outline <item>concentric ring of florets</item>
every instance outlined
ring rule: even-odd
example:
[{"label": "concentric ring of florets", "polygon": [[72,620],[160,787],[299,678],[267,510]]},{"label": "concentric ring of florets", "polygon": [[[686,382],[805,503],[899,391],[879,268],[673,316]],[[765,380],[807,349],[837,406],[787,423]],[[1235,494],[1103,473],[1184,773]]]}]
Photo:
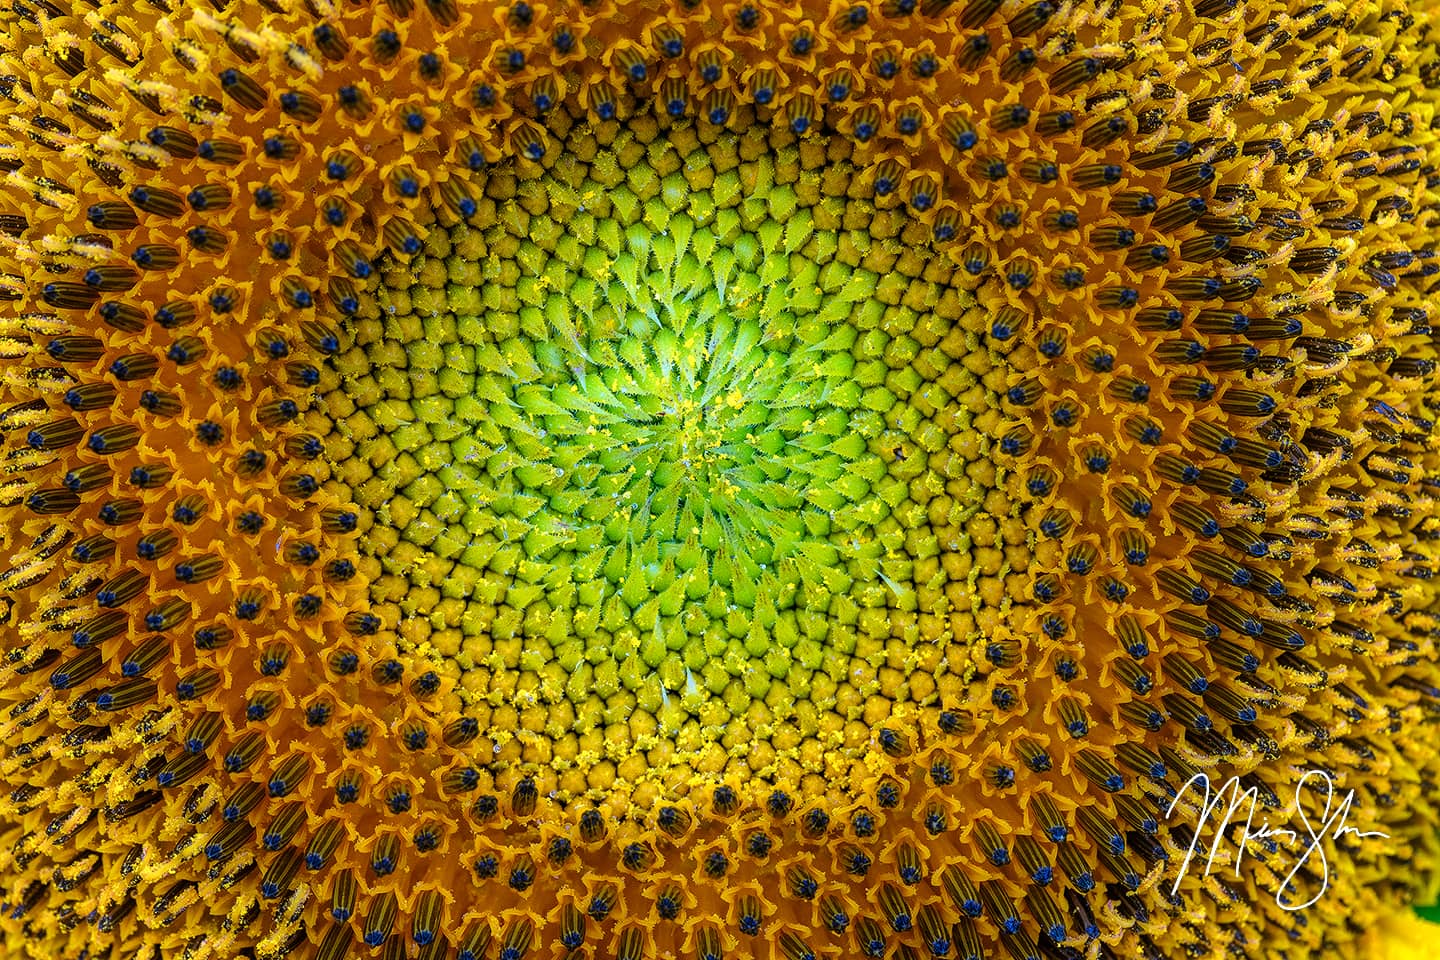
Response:
[{"label": "concentric ring of florets", "polygon": [[[871,774],[853,764],[873,747],[871,724],[959,703],[980,607],[998,592],[977,582],[998,572],[1000,555],[971,556],[972,531],[995,528],[987,428],[970,424],[997,404],[982,382],[989,361],[960,323],[970,299],[900,205],[836,192],[850,166],[831,150],[829,185],[818,171],[825,157],[784,130],[697,139],[694,129],[642,123],[570,129],[560,164],[495,165],[478,184],[475,223],[427,224],[430,252],[382,271],[351,327],[357,344],[335,360],[338,382],[321,381],[346,458],[338,461],[351,498],[375,514],[363,541],[384,574],[371,582],[382,620],[397,622],[412,647],[435,649],[458,671],[461,687],[493,719],[482,725],[505,760],[549,758],[566,793],[603,796],[620,783],[660,782],[671,792],[724,778],[814,779],[806,790],[858,789]],[[677,744],[672,753],[653,750],[657,734]],[[517,725],[494,719],[527,710]]]},{"label": "concentric ring of florets", "polygon": [[[491,11],[394,0],[387,9],[174,11],[152,38],[122,6],[75,16],[50,4],[7,14],[1,87],[24,138],[0,154],[7,173],[5,370],[7,615],[12,623],[6,773],[28,784],[12,794],[12,935],[180,951],[341,956],[352,944],[471,957],[593,944],[630,960],[655,952],[883,955],[894,948],[971,957],[1085,951],[1131,955],[1346,947],[1357,932],[1329,913],[1302,920],[1269,904],[1277,852],[1254,844],[1252,876],[1160,884],[1177,839],[1160,814],[1190,773],[1239,776],[1269,798],[1295,767],[1321,766],[1357,784],[1357,812],[1396,843],[1335,852],[1331,895],[1360,917],[1407,897],[1423,871],[1429,825],[1415,820],[1436,761],[1415,735],[1434,708],[1432,346],[1428,330],[1434,50],[1425,13],[1402,5],[1121,8],[885,3],[809,11],[739,3],[659,12],[641,26],[603,2],[573,12],[519,3]],[[838,193],[898,202],[974,288],[972,392],[1004,396],[1004,417],[974,418],[1001,466],[994,516],[972,518],[983,676],[968,699],[908,727],[873,716],[866,782],[837,807],[804,780],[734,782],[684,796],[655,789],[558,810],[565,795],[542,744],[488,764],[481,732],[535,722],[514,709],[477,719],[419,651],[422,618],[370,604],[374,549],[356,547],[364,513],[341,498],[350,439],[327,431],[344,412],[322,361],[364,338],[369,285],[387,259],[440,258],[439,228],[491,215],[478,171],[489,164],[561,164],[576,117],[666,139],[763,130],[817,149]],[[410,614],[439,598],[417,591]]]}]

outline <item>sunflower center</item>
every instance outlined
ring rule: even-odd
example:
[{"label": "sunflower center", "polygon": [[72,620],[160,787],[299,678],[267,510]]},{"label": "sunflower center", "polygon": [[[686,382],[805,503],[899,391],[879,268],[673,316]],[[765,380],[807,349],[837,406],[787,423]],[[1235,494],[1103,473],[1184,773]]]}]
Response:
[{"label": "sunflower center", "polygon": [[[503,448],[517,451],[515,484],[476,493],[523,523],[538,542],[529,545],[529,557],[549,562],[561,557],[567,545],[600,544],[618,556],[628,543],[643,555],[637,578],[615,577],[624,602],[644,607],[646,593],[673,616],[683,593],[704,594],[701,564],[712,576],[716,563],[742,566],[747,576],[764,578],[772,563],[803,563],[802,548],[828,555],[819,544],[835,510],[850,502],[821,488],[842,478],[845,458],[884,471],[859,439],[844,443],[852,418],[830,396],[843,388],[823,343],[804,343],[791,318],[772,319],[747,308],[748,293],[728,287],[734,255],[720,271],[701,266],[691,250],[677,257],[674,233],[652,238],[640,235],[632,245],[654,269],[642,278],[630,251],[608,266],[626,275],[619,307],[578,303],[559,321],[564,328],[538,348],[532,374],[481,387],[481,395],[501,397],[514,419],[502,416]],[[713,243],[708,232],[696,239],[687,227],[677,230],[684,242]],[[828,325],[812,324],[807,333],[834,337]]]},{"label": "sunflower center", "polygon": [[[581,514],[598,519],[616,510],[643,516],[647,531],[662,539],[662,554],[692,570],[699,559],[693,546],[697,543],[707,552],[744,547],[736,532],[757,527],[743,510],[773,513],[767,500],[783,499],[782,510],[801,506],[790,485],[797,471],[784,461],[785,448],[792,440],[775,421],[778,392],[772,373],[786,368],[784,355],[759,347],[759,330],[752,325],[738,332],[723,319],[712,330],[681,337],[665,326],[622,344],[618,354],[635,359],[632,369],[614,368],[611,375],[588,370],[550,395],[566,411],[543,424],[559,444],[585,455],[581,469],[558,475],[594,495]],[[585,484],[590,463],[600,468],[592,483]],[[761,436],[774,437],[761,447]]]},{"label": "sunflower center", "polygon": [[335,361],[340,383],[326,396],[338,479],[372,520],[363,542],[376,568],[371,597],[395,625],[398,643],[430,654],[454,672],[502,761],[552,768],[562,791],[612,790],[617,781],[683,786],[727,775],[806,778],[843,789],[881,721],[905,722],[963,699],[971,643],[987,606],[999,604],[1006,572],[1005,503],[987,456],[999,371],[960,319],[971,302],[902,205],[860,195],[844,157],[757,126],[703,143],[683,125],[660,137],[650,120],[570,129],[556,163],[509,162],[492,168],[465,221],[439,210],[417,257],[383,266],[352,326],[353,346]]}]

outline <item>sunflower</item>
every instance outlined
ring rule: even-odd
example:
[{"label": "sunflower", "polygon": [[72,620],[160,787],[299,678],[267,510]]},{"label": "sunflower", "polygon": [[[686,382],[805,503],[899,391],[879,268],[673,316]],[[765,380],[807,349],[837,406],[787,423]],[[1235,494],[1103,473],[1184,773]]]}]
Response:
[{"label": "sunflower", "polygon": [[[578,2],[17,0],[0,12],[0,444],[0,762],[10,798],[0,814],[0,922],[7,957],[514,959],[530,956],[1042,959],[1413,955],[1426,927],[1406,911],[1437,892],[1435,574],[1440,463],[1433,445],[1438,39],[1428,3],[977,0],[582,0]],[[1201,778],[1249,791],[1269,829],[1205,829]],[[1347,824],[1298,866],[1295,846],[1344,794]]]}]

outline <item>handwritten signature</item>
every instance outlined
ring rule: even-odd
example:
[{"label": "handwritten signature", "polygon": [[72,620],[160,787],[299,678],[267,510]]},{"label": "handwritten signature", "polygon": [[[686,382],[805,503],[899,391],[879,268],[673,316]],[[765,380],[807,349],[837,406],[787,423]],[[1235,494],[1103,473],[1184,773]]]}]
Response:
[{"label": "handwritten signature", "polygon": [[[1329,867],[1323,843],[1326,837],[1337,842],[1348,833],[1356,838],[1388,838],[1389,834],[1379,831],[1363,831],[1347,823],[1354,797],[1354,790],[1350,790],[1337,800],[1333,780],[1324,770],[1310,770],[1303,774],[1296,786],[1294,812],[1302,825],[1306,839],[1302,841],[1298,830],[1272,826],[1268,818],[1256,823],[1259,794],[1257,787],[1243,788],[1237,777],[1231,777],[1215,791],[1207,774],[1198,773],[1183,785],[1172,800],[1166,813],[1167,818],[1173,816],[1179,801],[1194,786],[1203,790],[1203,797],[1191,841],[1171,889],[1172,895],[1176,894],[1195,857],[1204,829],[1213,826],[1213,837],[1206,860],[1204,876],[1210,875],[1232,825],[1240,826],[1240,835],[1228,838],[1235,846],[1234,867],[1238,877],[1249,842],[1253,840],[1269,841],[1274,844],[1283,839],[1290,846],[1304,842],[1298,858],[1281,883],[1274,899],[1281,908],[1290,911],[1302,910],[1316,903],[1329,887]],[[1287,898],[1287,891],[1295,890],[1294,879],[1314,858],[1318,858],[1319,889],[1308,899],[1298,905]],[[1324,800],[1324,807],[1317,822],[1312,822],[1300,800],[1307,791]],[[1214,819],[1228,796],[1229,802],[1218,819]]]}]

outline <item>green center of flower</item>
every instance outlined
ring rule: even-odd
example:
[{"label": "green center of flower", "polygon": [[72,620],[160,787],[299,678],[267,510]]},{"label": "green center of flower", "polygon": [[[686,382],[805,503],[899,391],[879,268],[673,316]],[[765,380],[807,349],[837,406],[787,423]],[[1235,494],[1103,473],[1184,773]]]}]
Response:
[{"label": "green center of flower", "polygon": [[496,167],[469,222],[431,224],[425,253],[389,267],[351,327],[355,344],[335,362],[341,381],[326,399],[335,429],[336,476],[373,518],[364,543],[381,573],[371,581],[377,607],[391,610],[399,641],[452,665],[502,758],[552,765],[573,792],[675,771],[844,774],[870,735],[854,726],[958,697],[980,604],[976,568],[970,527],[996,486],[972,412],[994,407],[974,338],[957,323],[970,301],[902,208],[850,196],[854,169],[750,133],[684,149],[683,136],[642,142],[644,130],[576,131],[553,166]]},{"label": "green center of flower", "polygon": [[[749,567],[794,556],[796,542],[805,535],[806,498],[812,472],[819,480],[834,480],[841,470],[837,457],[824,464],[802,440],[815,425],[815,412],[802,404],[801,390],[786,389],[787,356],[754,322],[739,323],[717,313],[695,330],[658,327],[639,317],[640,334],[622,340],[600,369],[578,357],[568,382],[540,386],[518,402],[534,414],[522,427],[545,439],[549,469],[537,488],[551,495],[551,502],[593,524],[621,518],[614,527],[641,539],[658,538],[658,555],[687,571],[716,556],[745,557]],[[552,522],[568,533],[571,517],[552,514]],[[843,415],[828,417],[836,433],[848,422]]]}]

